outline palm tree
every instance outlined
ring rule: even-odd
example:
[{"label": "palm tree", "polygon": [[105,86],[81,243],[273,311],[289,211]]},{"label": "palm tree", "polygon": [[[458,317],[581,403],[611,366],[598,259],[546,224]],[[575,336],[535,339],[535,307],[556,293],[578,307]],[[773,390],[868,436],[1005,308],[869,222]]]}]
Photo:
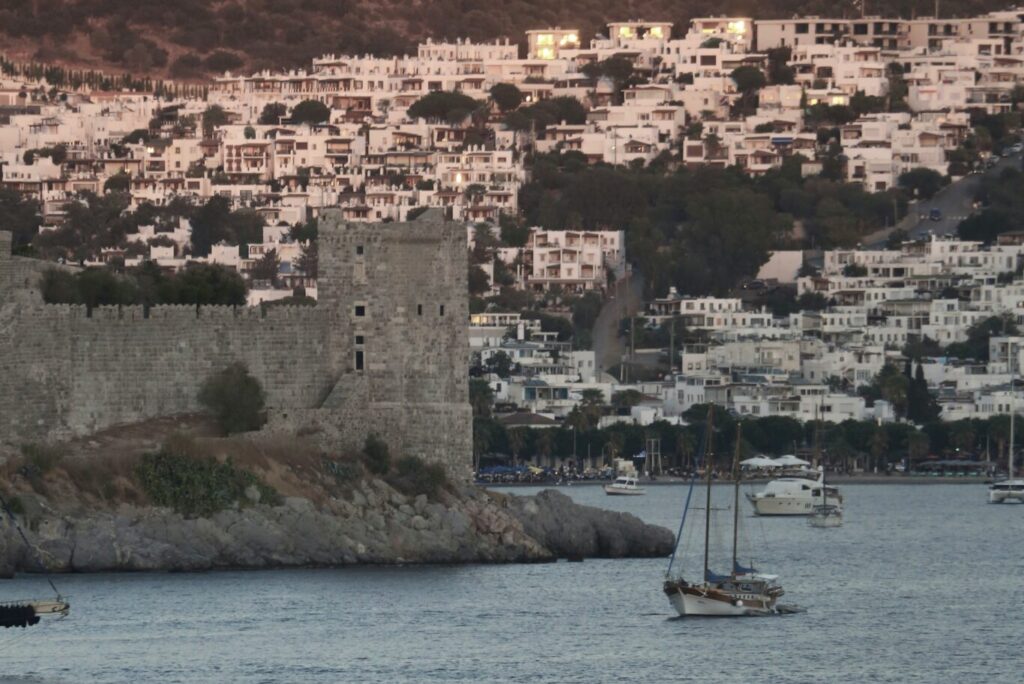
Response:
[{"label": "palm tree", "polygon": [[524,428],[511,428],[507,434],[509,447],[513,457],[513,467],[518,466],[518,457],[526,443],[526,432]]}]

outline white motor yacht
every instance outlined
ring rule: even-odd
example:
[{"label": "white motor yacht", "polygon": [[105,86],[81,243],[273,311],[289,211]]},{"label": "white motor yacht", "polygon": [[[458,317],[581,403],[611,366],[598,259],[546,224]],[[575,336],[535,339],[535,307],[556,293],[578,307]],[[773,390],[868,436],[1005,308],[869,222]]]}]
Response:
[{"label": "white motor yacht", "polygon": [[1024,479],[1015,479],[996,482],[989,486],[989,503],[1002,503],[1009,500],[1015,500],[1024,504]]},{"label": "white motor yacht", "polygon": [[784,477],[770,481],[763,491],[747,496],[757,515],[766,516],[807,516],[814,513],[815,506],[821,504],[823,498],[833,505],[842,506],[843,498],[836,487],[825,485],[823,472],[816,481],[800,477]]},{"label": "white motor yacht", "polygon": [[625,476],[620,476],[611,484],[604,485],[604,490],[607,495],[641,495],[645,494],[645,489],[639,486],[638,481],[635,477]]}]

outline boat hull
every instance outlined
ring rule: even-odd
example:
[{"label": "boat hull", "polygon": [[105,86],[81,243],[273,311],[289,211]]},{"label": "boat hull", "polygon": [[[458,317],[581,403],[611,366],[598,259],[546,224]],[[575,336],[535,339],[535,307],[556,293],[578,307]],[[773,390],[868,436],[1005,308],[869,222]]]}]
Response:
[{"label": "boat hull", "polygon": [[665,591],[670,603],[681,617],[745,617],[770,615],[774,613],[775,597],[755,594],[741,594],[735,595],[707,588],[688,586],[684,587],[667,585]]},{"label": "boat hull", "polygon": [[809,499],[800,499],[793,497],[751,497],[750,501],[756,514],[760,516],[809,516],[813,511],[814,501]]},{"label": "boat hull", "polygon": [[1003,503],[1009,501],[1015,501],[1019,503],[1024,503],[1024,492],[992,490],[989,491],[989,503]]},{"label": "boat hull", "polygon": [[645,490],[641,488],[633,489],[621,488],[617,488],[610,485],[605,485],[604,488],[605,493],[609,495],[628,496],[637,496],[645,494]]},{"label": "boat hull", "polygon": [[812,527],[827,528],[832,528],[841,526],[843,521],[841,515],[823,515],[813,514],[808,518],[808,522]]}]

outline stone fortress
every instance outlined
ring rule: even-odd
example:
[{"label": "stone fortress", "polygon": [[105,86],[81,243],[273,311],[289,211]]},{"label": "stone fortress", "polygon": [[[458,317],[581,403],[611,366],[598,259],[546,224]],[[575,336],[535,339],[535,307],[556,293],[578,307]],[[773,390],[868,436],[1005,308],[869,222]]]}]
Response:
[{"label": "stone fortress", "polygon": [[240,308],[215,306],[99,307],[42,304],[36,289],[39,275],[50,263],[11,256],[11,234],[0,231],[0,442],[15,445],[84,435],[113,426],[201,410],[196,397],[206,378],[234,362],[243,362],[267,392],[268,431],[316,436],[326,448],[339,452],[360,448],[369,433],[379,433],[396,455],[415,455],[444,465],[454,476],[466,477],[471,466],[472,415],[468,394],[468,332],[467,257],[464,227],[445,221],[440,211],[428,211],[413,222],[380,224],[345,224],[338,213],[327,212],[320,219],[318,305],[311,307]]}]

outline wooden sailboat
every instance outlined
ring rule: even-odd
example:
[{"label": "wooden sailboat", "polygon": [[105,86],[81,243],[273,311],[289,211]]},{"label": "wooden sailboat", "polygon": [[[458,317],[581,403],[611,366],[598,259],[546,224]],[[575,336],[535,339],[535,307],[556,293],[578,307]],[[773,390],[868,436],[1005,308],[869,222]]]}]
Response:
[{"label": "wooden sailboat", "polygon": [[[40,599],[32,599],[4,602],[0,602],[0,628],[20,627],[24,628],[38,624],[42,617],[58,615],[65,616],[69,613],[70,605],[57,590],[52,580],[47,577],[48,582],[56,597],[52,600]],[[35,550],[29,541],[13,513],[8,506],[6,500],[0,495],[0,505],[6,513],[22,540],[30,550]],[[45,569],[40,559],[39,566],[41,571],[45,573]]]},{"label": "wooden sailboat", "polygon": [[[728,575],[717,575],[710,570],[710,532],[712,504],[711,464],[713,427],[713,406],[708,412],[704,464],[707,490],[705,512],[703,579],[700,583],[691,583],[681,577],[672,577],[671,572],[675,557],[673,552],[663,589],[671,604],[681,616],[756,616],[777,613],[776,601],[785,592],[776,582],[777,577],[758,573],[755,569],[741,566],[738,561],[739,485],[740,427],[737,425],[737,440],[733,466],[734,488],[732,568]],[[680,537],[684,525],[694,481],[692,480],[680,528]]]},{"label": "wooden sailboat", "polygon": [[1014,445],[1016,408],[1014,402],[1015,395],[1014,390],[1015,373],[1011,373],[1011,402],[1009,444],[1007,459],[1007,476],[1005,480],[995,482],[989,486],[989,503],[1002,503],[1013,499],[1024,504],[1024,479],[1014,479]]}]

